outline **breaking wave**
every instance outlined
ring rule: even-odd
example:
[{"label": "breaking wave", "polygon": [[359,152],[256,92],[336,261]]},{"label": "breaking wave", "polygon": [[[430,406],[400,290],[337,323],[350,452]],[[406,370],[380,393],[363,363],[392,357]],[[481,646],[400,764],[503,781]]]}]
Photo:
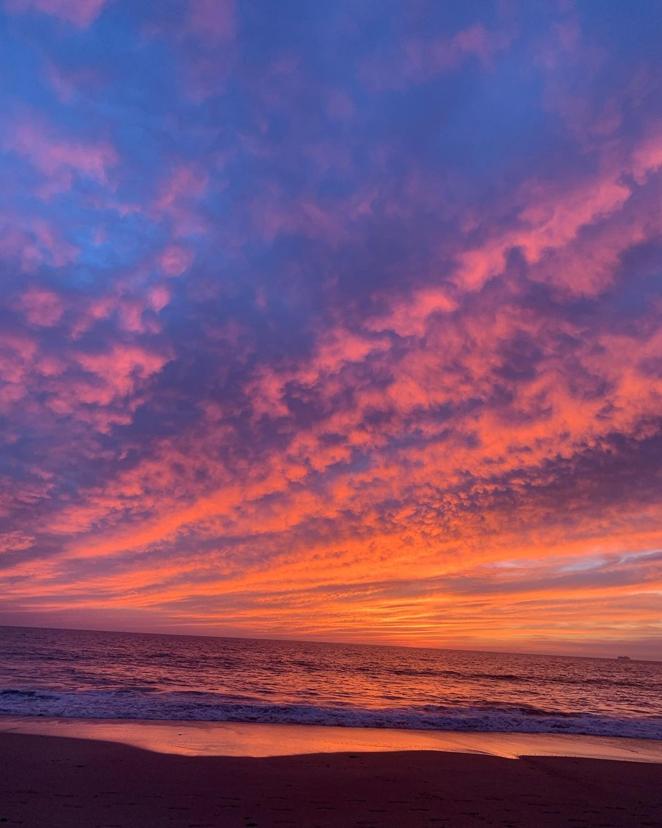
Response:
[{"label": "breaking wave", "polygon": [[345,706],[326,707],[307,704],[272,704],[242,701],[217,694],[192,691],[166,692],[129,688],[110,691],[90,690],[63,692],[13,688],[0,691],[0,714],[74,718],[244,722],[451,731],[462,731],[581,734],[618,737],[662,739],[662,716],[624,718],[586,713],[548,710],[526,705],[426,706],[373,709]]}]

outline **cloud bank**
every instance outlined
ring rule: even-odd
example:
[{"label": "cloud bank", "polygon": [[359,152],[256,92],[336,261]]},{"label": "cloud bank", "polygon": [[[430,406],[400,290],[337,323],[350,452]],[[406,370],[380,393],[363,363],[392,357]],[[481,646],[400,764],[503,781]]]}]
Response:
[{"label": "cloud bank", "polygon": [[2,8],[3,127],[0,136],[0,418],[0,622],[482,647],[659,655],[662,638],[661,400],[662,382],[662,113],[655,3],[640,3],[634,16],[619,3],[466,3],[278,4],[169,0],[160,5],[119,0],[8,0]]}]

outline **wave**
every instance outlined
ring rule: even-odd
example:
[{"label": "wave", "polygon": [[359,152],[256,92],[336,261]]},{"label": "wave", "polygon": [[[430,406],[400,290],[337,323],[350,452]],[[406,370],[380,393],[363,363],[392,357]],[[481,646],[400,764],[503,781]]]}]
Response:
[{"label": "wave", "polygon": [[[408,677],[450,678],[462,682],[484,681],[489,682],[504,682],[510,684],[539,684],[541,679],[540,675],[533,674],[529,675],[524,674],[468,671],[445,669],[433,669],[397,668],[390,671],[394,675]],[[605,677],[568,676],[564,675],[553,676],[545,675],[544,679],[545,683],[573,686],[584,686],[589,685],[604,688],[635,688],[639,690],[662,691],[662,682],[648,681],[643,689],[641,680],[637,677],[629,678],[621,676]]]},{"label": "wave", "polygon": [[421,706],[373,709],[351,706],[333,707],[296,703],[267,704],[196,691],[153,692],[124,688],[113,691],[87,690],[72,692],[8,688],[0,691],[0,715],[73,718],[169,720],[189,721],[242,722],[388,728],[418,730],[544,733],[559,733],[655,739],[662,739],[662,716],[627,718],[578,712],[547,710],[527,705]]}]

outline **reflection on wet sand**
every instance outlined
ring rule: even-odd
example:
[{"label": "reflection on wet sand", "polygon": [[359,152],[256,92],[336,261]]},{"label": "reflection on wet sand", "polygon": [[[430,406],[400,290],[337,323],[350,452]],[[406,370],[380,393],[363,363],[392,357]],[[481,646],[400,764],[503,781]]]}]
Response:
[{"label": "reflection on wet sand", "polygon": [[5,717],[0,720],[0,731],[118,742],[156,752],[192,756],[236,756],[263,757],[321,753],[413,751],[428,750],[469,753],[481,753],[513,759],[525,755],[582,757],[662,763],[662,741],[554,734],[490,733],[466,733],[268,724],[55,719],[31,717]]}]

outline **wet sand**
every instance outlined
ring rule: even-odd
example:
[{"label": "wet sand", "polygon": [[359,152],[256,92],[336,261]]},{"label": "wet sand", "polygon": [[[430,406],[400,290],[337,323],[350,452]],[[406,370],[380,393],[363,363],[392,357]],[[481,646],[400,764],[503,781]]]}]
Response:
[{"label": "wet sand", "polygon": [[513,759],[523,755],[576,757],[662,763],[662,741],[656,740],[562,734],[501,733],[436,731],[256,723],[54,718],[37,716],[25,717],[0,716],[0,732],[9,732],[118,742],[156,752],[193,756],[229,756],[262,757],[324,753],[413,751],[437,751],[486,754]]},{"label": "wet sand", "polygon": [[662,826],[662,764],[551,756],[524,757],[516,760],[496,756],[435,751],[349,752],[260,757],[167,754],[144,750],[121,743],[7,732],[0,734],[0,823],[10,825],[89,828],[179,826],[198,828],[217,826],[363,826],[550,826]]}]

